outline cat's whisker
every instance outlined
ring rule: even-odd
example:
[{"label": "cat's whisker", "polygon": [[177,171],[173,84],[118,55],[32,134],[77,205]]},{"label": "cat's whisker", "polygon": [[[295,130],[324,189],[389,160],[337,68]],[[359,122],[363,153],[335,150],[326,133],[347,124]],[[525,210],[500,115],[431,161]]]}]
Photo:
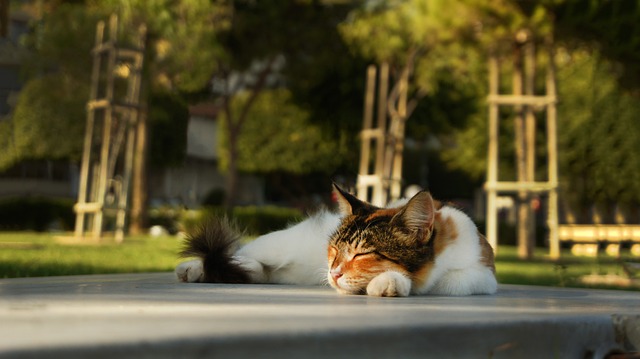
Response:
[{"label": "cat's whisker", "polygon": [[318,279],[319,277],[319,283],[322,285],[328,286],[329,284],[329,282],[326,269],[320,268],[322,269],[318,269],[315,274]]}]

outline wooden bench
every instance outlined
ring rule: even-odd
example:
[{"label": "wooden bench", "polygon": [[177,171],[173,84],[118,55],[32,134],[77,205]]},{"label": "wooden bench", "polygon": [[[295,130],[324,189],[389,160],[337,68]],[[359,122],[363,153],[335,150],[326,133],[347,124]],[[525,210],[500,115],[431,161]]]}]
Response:
[{"label": "wooden bench", "polygon": [[558,232],[560,241],[572,243],[571,250],[574,255],[580,255],[597,256],[600,244],[605,243],[605,251],[608,255],[615,256],[619,256],[621,244],[625,242],[631,242],[630,251],[633,256],[640,256],[640,225],[631,225],[623,224],[619,225],[607,224],[602,225],[559,225]]}]

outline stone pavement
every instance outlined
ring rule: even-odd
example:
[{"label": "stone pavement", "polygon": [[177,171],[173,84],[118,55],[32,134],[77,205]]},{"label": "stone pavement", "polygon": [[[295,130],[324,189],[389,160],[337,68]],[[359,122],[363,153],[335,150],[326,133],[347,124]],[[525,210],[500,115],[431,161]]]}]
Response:
[{"label": "stone pavement", "polygon": [[179,284],[171,273],[155,273],[14,279],[0,280],[0,358],[213,358],[448,358],[601,358],[613,349],[640,350],[640,293],[502,285],[498,294],[491,296],[453,297],[426,296],[403,298],[379,298],[339,295],[329,288],[274,285]]}]

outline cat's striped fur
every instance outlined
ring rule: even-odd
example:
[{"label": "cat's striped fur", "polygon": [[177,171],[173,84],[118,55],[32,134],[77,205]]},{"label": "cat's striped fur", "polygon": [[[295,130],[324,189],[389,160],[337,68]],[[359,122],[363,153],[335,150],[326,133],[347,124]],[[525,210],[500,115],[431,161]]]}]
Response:
[{"label": "cat's striped fur", "polygon": [[480,234],[472,221],[462,212],[433,200],[428,192],[420,192],[399,208],[381,209],[361,201],[349,194],[337,189],[342,211],[346,214],[340,226],[331,238],[328,246],[329,272],[329,283],[340,292],[381,296],[405,296],[411,293],[423,294],[428,293],[448,295],[466,295],[496,292],[496,286],[493,252],[485,238]]}]

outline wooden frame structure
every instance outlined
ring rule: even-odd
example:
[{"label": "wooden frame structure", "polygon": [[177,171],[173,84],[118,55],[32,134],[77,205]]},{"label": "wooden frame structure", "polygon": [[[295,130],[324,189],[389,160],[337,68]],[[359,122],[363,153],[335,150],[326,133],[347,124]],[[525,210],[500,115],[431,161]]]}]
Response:
[{"label": "wooden frame structure", "polygon": [[[361,133],[361,153],[359,173],[357,181],[357,197],[362,200],[367,201],[377,206],[384,206],[389,202],[400,198],[402,186],[402,163],[404,147],[405,127],[407,116],[407,101],[409,74],[409,69],[405,68],[402,72],[399,81],[389,94],[389,66],[386,62],[378,67],[374,65],[370,65],[367,70],[367,74],[364,107],[363,126]],[[377,109],[375,102],[376,86],[377,88]],[[374,112],[376,116],[376,124],[373,123]]]},{"label": "wooden frame structure", "polygon": [[106,33],[104,20],[97,24],[95,43],[92,53],[93,59],[92,79],[89,102],[87,104],[87,114],[84,144],[79,183],[78,200],[74,208],[76,214],[75,237],[79,239],[89,237],[95,240],[100,240],[105,229],[105,217],[114,217],[114,234],[116,242],[121,242],[124,238],[129,193],[137,134],[136,130],[140,111],[140,93],[146,31],[143,26],[139,29],[135,47],[127,48],[118,44],[118,18],[114,15],[109,18],[109,27]]},{"label": "wooden frame structure", "polygon": [[563,242],[568,242],[571,247],[571,252],[575,255],[586,255],[597,256],[602,243],[607,254],[613,256],[620,257],[622,244],[627,242],[630,254],[634,256],[640,256],[640,225],[618,224],[607,224],[591,225],[569,224],[569,225],[559,225],[559,240]]},{"label": "wooden frame structure", "polygon": [[[513,76],[513,94],[501,94],[499,88],[501,72],[498,55],[492,54],[489,60],[489,142],[487,180],[485,184],[487,195],[487,212],[486,223],[488,240],[496,252],[498,232],[498,216],[497,199],[499,193],[516,193],[518,200],[518,236],[529,235],[528,245],[533,247],[533,216],[531,208],[531,195],[543,193],[548,195],[547,225],[549,233],[550,257],[555,259],[560,256],[558,234],[558,183],[556,113],[557,100],[554,55],[551,44],[547,44],[548,57],[545,84],[546,90],[544,95],[535,95],[536,48],[534,42],[530,39],[519,44],[514,61]],[[517,181],[500,181],[498,172],[500,107],[508,107],[515,109],[515,146],[517,169]],[[547,175],[547,181],[536,181],[535,176],[535,132],[536,124],[535,111],[546,111]],[[519,248],[519,255],[526,253],[533,248]]]}]

